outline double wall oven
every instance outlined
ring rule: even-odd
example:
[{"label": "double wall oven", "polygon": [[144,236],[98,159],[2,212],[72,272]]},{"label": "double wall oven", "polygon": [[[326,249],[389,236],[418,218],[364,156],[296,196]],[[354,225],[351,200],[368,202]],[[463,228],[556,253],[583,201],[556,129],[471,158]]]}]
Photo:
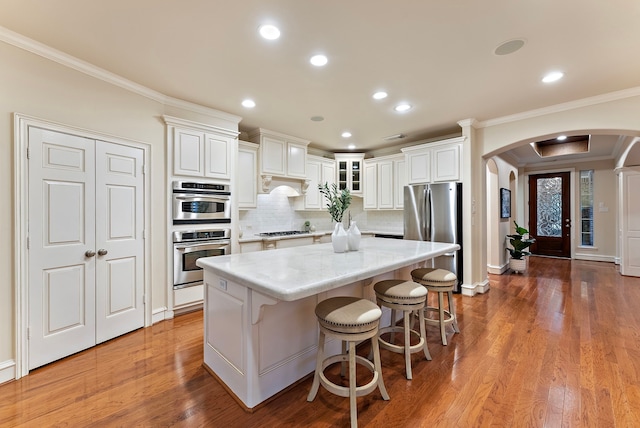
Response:
[{"label": "double wall oven", "polygon": [[[230,227],[231,217],[231,198],[229,185],[197,182],[175,181],[173,185],[172,211],[174,228],[173,237],[173,286],[174,290],[203,284],[203,270],[195,264],[198,258],[230,254],[231,244],[231,231]],[[181,225],[193,225],[189,230],[180,230]]]}]

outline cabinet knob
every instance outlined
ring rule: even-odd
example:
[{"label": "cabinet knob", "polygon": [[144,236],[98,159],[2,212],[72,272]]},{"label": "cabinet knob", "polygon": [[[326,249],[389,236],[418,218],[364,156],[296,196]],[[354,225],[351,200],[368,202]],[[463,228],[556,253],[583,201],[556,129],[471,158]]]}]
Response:
[{"label": "cabinet knob", "polygon": [[86,251],[85,252],[85,257],[89,258],[94,257],[96,253],[94,253],[96,252],[92,250],[88,250]]},{"label": "cabinet knob", "polygon": [[103,256],[107,254],[108,254],[108,250],[104,249],[99,249],[97,253],[99,256]]}]

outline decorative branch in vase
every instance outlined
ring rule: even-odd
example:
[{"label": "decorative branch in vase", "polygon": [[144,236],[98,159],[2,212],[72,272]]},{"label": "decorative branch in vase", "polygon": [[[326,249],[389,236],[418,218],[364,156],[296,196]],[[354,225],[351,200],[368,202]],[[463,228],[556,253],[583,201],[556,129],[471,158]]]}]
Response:
[{"label": "decorative branch in vase", "polygon": [[332,234],[332,241],[334,252],[341,253],[346,251],[348,243],[347,234],[343,227],[342,220],[344,213],[350,205],[352,197],[348,189],[338,190],[337,184],[333,183],[330,187],[327,182],[323,185],[318,185],[318,189],[327,201],[326,206],[329,213],[336,224],[335,228]]}]

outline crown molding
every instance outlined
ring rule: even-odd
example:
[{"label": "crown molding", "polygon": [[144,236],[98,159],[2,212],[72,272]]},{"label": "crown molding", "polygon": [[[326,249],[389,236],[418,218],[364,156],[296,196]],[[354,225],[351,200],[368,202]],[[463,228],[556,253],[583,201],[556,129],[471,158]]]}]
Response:
[{"label": "crown molding", "polygon": [[238,124],[242,119],[241,117],[190,102],[170,97],[96,66],[22,35],[0,26],[0,41],[9,44],[87,75],[160,103],[166,106],[170,106],[232,122]]},{"label": "crown molding", "polygon": [[485,128],[533,118],[575,109],[633,97],[640,96],[640,87],[636,87],[627,89],[568,102],[529,111],[487,120],[476,123],[476,128]]}]

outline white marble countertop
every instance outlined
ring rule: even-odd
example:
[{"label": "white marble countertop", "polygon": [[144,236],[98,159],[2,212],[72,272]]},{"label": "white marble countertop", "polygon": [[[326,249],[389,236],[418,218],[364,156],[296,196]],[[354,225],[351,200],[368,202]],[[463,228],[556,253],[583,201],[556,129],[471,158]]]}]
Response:
[{"label": "white marble countertop", "polygon": [[202,258],[197,259],[197,265],[220,276],[279,300],[292,301],[307,297],[394,270],[459,249],[457,244],[378,238],[362,239],[359,251],[335,253],[331,243],[310,245],[266,251]]},{"label": "white marble countertop", "polygon": [[[263,236],[256,234],[243,235],[243,237],[239,238],[239,243],[262,241],[274,241],[288,239],[295,239],[299,238],[321,236],[326,235],[330,235],[333,231],[315,231],[312,232],[290,235],[273,236],[269,237]],[[403,231],[391,231],[369,230],[360,230],[362,234],[374,235],[378,234],[385,235],[397,236],[401,237],[403,235]]]}]

